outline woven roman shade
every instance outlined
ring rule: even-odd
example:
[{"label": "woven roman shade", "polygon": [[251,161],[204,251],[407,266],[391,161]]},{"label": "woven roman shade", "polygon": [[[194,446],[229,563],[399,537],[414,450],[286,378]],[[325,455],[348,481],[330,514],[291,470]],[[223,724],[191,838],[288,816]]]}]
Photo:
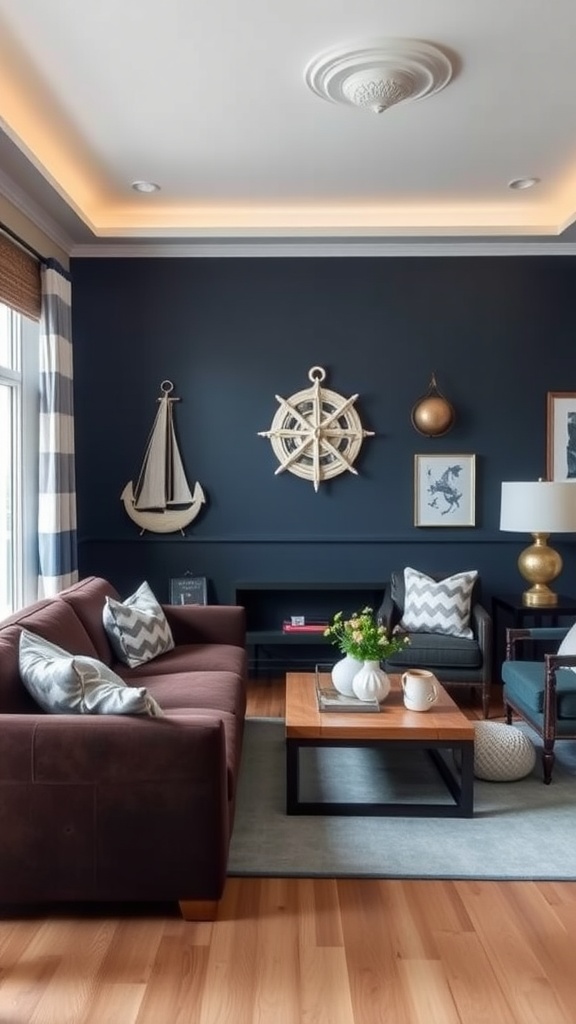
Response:
[{"label": "woven roman shade", "polygon": [[40,268],[39,262],[32,256],[0,233],[0,301],[22,314],[36,320],[40,319],[41,305],[41,291]]}]

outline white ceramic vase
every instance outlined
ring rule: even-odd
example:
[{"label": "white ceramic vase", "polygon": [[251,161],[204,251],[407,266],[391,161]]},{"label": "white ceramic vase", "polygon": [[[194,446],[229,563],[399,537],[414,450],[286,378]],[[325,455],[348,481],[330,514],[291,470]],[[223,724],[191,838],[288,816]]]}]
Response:
[{"label": "white ceramic vase", "polygon": [[331,673],[332,682],[336,690],[346,696],[354,696],[354,692],[352,686],[352,682],[363,663],[348,654],[333,666]]},{"label": "white ceramic vase", "polygon": [[389,695],[391,683],[388,676],[380,667],[379,660],[365,660],[362,666],[353,678],[352,687],[354,695],[361,700],[367,701],[377,700],[380,704]]}]

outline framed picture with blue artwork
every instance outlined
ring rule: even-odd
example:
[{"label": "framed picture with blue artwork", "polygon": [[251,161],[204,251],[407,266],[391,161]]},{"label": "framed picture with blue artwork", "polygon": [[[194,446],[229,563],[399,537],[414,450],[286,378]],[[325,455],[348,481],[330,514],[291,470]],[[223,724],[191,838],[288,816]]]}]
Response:
[{"label": "framed picture with blue artwork", "polygon": [[443,454],[423,455],[417,454],[414,458],[414,525],[418,527],[471,527],[475,525],[475,454]]},{"label": "framed picture with blue artwork", "polygon": [[576,481],[576,392],[547,392],[547,480],[552,481]]}]

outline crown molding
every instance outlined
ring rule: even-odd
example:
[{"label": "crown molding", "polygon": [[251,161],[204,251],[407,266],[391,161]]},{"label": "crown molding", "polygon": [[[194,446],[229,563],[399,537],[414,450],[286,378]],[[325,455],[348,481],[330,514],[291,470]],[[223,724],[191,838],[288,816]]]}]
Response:
[{"label": "crown molding", "polygon": [[449,239],[443,240],[383,239],[350,237],[326,239],[325,237],[292,239],[272,238],[256,238],[239,241],[226,238],[160,242],[156,241],[127,242],[120,240],[77,243],[0,168],[0,195],[42,232],[69,257],[80,258],[249,258],[363,257],[552,256],[576,256],[576,242],[525,240],[521,238],[511,240],[469,241]]},{"label": "crown molding", "polygon": [[68,255],[75,258],[216,258],[355,257],[381,257],[528,256],[576,256],[576,243],[511,241],[473,242],[446,241],[422,242],[398,242],[350,239],[328,241],[324,240],[307,239],[296,242],[271,240],[243,242],[221,240],[186,243],[122,243],[84,244],[73,246]]},{"label": "crown molding", "polygon": [[74,246],[74,242],[66,232],[38,205],[7,175],[0,168],[0,195],[5,199],[56,245],[69,256]]}]

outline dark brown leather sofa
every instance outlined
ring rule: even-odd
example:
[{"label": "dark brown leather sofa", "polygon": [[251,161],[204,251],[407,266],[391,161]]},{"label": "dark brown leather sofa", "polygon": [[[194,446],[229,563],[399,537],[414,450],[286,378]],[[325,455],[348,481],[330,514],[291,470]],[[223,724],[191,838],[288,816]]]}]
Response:
[{"label": "dark brown leather sofa", "polygon": [[[213,918],[225,884],[229,844],[232,830],[246,706],[245,609],[234,606],[163,606],[175,641],[176,648],[133,670],[115,660],[101,621],[106,594],[119,600],[119,594],[108,581],[91,576],[53,598],[27,607],[0,624],[0,904],[64,901],[178,901],[185,918]],[[18,641],[22,627],[74,653],[95,657],[111,666],[127,683],[147,687],[167,716],[162,718],[113,715],[49,715],[40,710],[22,684],[18,669]]]}]

